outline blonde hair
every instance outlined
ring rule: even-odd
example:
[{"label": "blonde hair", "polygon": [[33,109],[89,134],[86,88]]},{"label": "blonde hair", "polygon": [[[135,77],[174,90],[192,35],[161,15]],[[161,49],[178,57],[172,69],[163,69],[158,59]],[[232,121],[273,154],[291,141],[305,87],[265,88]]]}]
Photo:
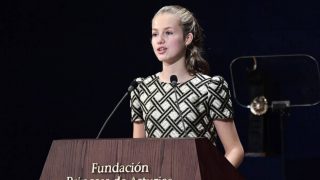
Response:
[{"label": "blonde hair", "polygon": [[202,28],[200,26],[197,20],[191,12],[185,8],[177,5],[173,5],[169,6],[165,6],[160,9],[154,16],[153,18],[158,15],[160,14],[167,13],[173,14],[179,17],[180,22],[183,32],[185,38],[189,33],[193,33],[193,39],[191,43],[187,46],[186,57],[186,66],[189,73],[193,75],[197,73],[209,74],[209,65],[207,61],[203,58],[201,54],[203,50],[202,48],[203,38]]}]

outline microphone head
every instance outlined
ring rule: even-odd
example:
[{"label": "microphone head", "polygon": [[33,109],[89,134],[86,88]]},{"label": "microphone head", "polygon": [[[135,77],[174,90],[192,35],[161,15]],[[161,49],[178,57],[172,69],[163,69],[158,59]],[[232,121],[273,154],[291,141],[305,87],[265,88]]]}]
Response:
[{"label": "microphone head", "polygon": [[177,76],[175,75],[171,75],[170,77],[170,81],[173,86],[175,87],[177,85],[178,81]]},{"label": "microphone head", "polygon": [[134,90],[138,85],[139,84],[135,78],[131,83],[129,87],[128,88],[128,92],[130,92]]}]

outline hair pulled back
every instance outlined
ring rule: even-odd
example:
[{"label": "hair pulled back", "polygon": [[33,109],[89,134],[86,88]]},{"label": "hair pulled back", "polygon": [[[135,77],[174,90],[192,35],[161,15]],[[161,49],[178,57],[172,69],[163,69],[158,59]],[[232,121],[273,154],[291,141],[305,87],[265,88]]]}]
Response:
[{"label": "hair pulled back", "polygon": [[169,6],[165,6],[160,9],[154,16],[154,17],[160,14],[167,13],[173,14],[179,17],[181,27],[182,27],[184,38],[190,33],[194,34],[193,35],[193,39],[191,43],[187,46],[186,57],[186,66],[189,73],[193,75],[197,73],[209,74],[209,65],[207,61],[202,57],[203,47],[203,31],[199,24],[197,20],[191,12],[185,8],[177,5],[173,5]]}]

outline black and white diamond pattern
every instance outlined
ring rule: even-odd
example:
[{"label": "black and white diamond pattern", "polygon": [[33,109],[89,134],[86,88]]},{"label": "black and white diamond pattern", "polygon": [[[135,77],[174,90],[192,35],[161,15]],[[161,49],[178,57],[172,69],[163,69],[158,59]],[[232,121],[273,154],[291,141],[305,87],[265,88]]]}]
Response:
[{"label": "black and white diamond pattern", "polygon": [[[214,143],[216,138],[216,132],[212,121],[218,119],[227,119],[233,117],[232,106],[228,85],[222,77],[216,76],[212,78],[202,74],[198,74],[192,79],[184,83],[177,85],[176,92],[170,83],[159,82],[158,74],[147,77],[143,80],[135,90],[131,92],[131,107],[132,121],[144,121],[147,137],[155,137],[159,138],[170,137],[206,137]],[[179,116],[179,111],[181,111],[181,116]]]}]

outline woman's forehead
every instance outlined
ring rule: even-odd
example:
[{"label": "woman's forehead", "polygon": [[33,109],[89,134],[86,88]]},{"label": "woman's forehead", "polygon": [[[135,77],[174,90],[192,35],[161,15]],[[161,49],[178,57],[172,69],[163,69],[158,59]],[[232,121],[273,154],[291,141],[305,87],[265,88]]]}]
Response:
[{"label": "woman's forehead", "polygon": [[152,29],[159,29],[172,28],[176,28],[180,26],[179,16],[169,13],[162,13],[155,16],[152,21]]}]

